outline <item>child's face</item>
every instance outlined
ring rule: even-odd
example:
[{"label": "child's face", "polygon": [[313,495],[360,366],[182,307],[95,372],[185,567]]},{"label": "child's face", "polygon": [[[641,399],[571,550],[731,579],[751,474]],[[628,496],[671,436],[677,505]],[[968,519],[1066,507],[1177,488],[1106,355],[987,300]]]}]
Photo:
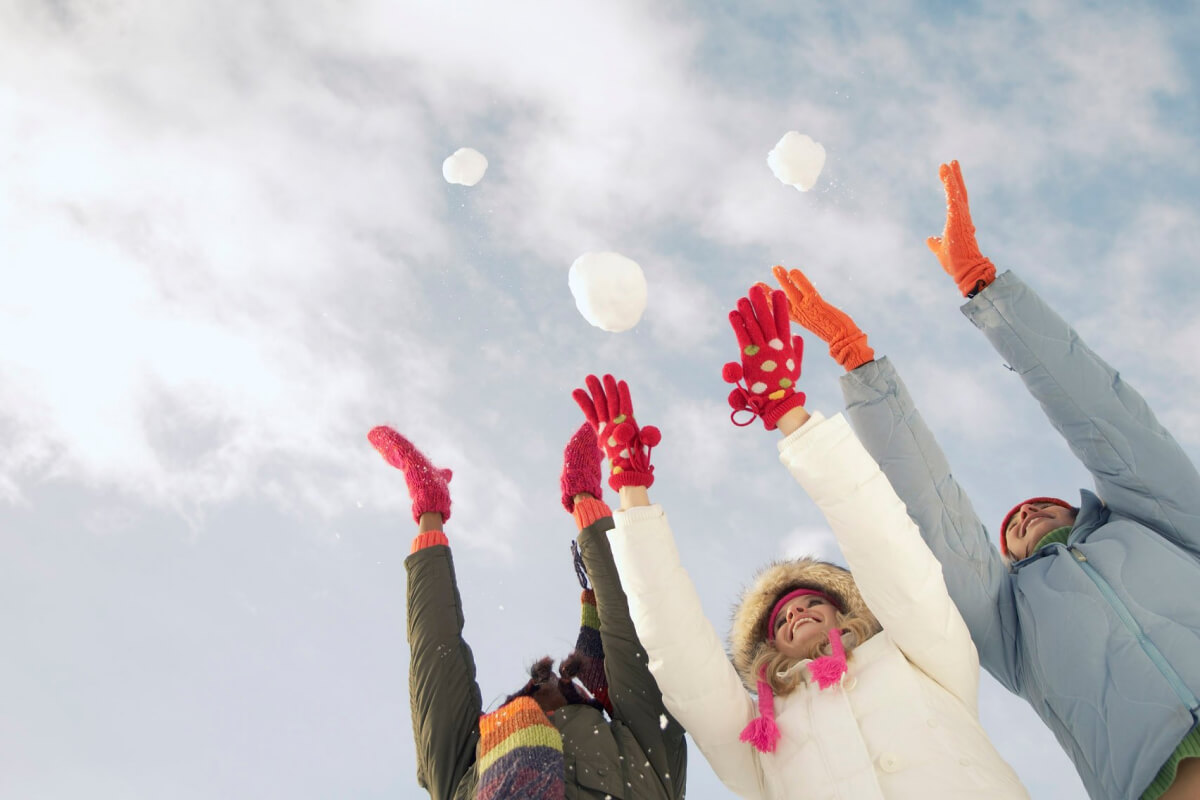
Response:
[{"label": "child's face", "polygon": [[1073,525],[1077,514],[1073,509],[1065,508],[1054,503],[1040,502],[1023,504],[1010,520],[1005,535],[1009,554],[1017,561],[1030,555],[1038,542],[1048,533],[1058,528]]},{"label": "child's face", "polygon": [[775,618],[774,646],[782,653],[790,657],[798,659],[808,657],[812,650],[814,644],[826,641],[828,633],[836,624],[837,609],[822,598],[811,595],[800,595],[787,602]]}]

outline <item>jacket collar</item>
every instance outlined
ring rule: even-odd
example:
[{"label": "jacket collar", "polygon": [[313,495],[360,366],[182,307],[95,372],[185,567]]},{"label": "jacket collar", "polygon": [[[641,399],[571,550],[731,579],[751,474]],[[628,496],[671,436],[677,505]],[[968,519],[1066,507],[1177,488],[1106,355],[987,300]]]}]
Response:
[{"label": "jacket collar", "polygon": [[[1067,548],[1087,537],[1096,529],[1108,521],[1110,511],[1095,493],[1085,489],[1080,489],[1079,511],[1066,543]],[[1058,547],[1049,546],[1036,550],[1025,558],[1013,563],[1010,568],[1010,572],[1014,572],[1036,559],[1049,556],[1058,551]]]}]

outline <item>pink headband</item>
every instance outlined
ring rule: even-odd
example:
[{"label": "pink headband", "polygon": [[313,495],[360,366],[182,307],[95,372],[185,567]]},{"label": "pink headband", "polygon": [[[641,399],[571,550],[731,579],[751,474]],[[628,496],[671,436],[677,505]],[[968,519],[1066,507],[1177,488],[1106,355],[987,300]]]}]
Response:
[{"label": "pink headband", "polygon": [[809,595],[821,598],[841,612],[840,605],[828,595],[817,590],[801,588],[787,593],[776,602],[768,619],[767,641],[773,641],[775,637],[775,620],[779,613],[786,604],[795,597]]}]

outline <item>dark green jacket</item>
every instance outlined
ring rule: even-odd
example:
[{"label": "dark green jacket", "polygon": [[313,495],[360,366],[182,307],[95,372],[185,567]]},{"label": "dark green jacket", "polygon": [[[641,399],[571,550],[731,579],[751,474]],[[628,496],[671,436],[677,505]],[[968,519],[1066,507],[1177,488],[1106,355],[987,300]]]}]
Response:
[{"label": "dark green jacket", "polygon": [[[594,588],[614,720],[590,706],[573,705],[557,710],[550,718],[563,737],[566,800],[610,797],[617,800],[677,800],[684,795],[686,760],[685,733],[664,708],[658,688],[647,667],[647,656],[637,638],[605,533],[614,526],[609,516],[580,531],[578,539],[583,561]],[[409,689],[417,754],[417,781],[436,800],[470,800],[475,797],[477,778],[475,763],[482,707],[472,652],[462,637],[463,615],[450,549],[440,544],[414,552],[405,562],[408,578],[408,639],[411,653]]]}]

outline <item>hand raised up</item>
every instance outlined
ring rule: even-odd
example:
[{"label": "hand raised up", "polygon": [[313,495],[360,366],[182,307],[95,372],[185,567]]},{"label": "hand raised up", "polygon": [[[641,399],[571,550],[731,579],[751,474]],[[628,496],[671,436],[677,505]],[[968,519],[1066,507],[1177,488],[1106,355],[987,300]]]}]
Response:
[{"label": "hand raised up", "polygon": [[[767,430],[774,430],[778,419],[791,409],[804,404],[805,394],[797,391],[795,384],[800,375],[803,350],[802,337],[791,335],[786,295],[781,290],[767,294],[762,284],[750,288],[749,295],[738,300],[737,308],[728,315],[739,347],[741,362],[730,362],[724,365],[722,375],[725,381],[736,385],[727,399],[733,411],[731,418],[735,425],[748,425],[760,416]],[[752,416],[744,422],[738,422],[735,415],[740,411],[748,411]]]},{"label": "hand raised up", "polygon": [[970,297],[990,284],[995,277],[995,268],[991,261],[982,255],[977,244],[969,207],[967,192],[959,164],[956,160],[939,166],[939,176],[943,182],[947,201],[947,218],[942,236],[928,237],[926,244],[937,257],[943,268],[955,281],[964,297]]},{"label": "hand raised up", "polygon": [[572,395],[596,433],[597,438],[610,463],[609,486],[615,490],[628,486],[650,487],[654,482],[653,469],[649,459],[651,449],[661,441],[660,430],[653,426],[639,427],[633,416],[633,408],[627,383],[623,380],[618,382],[612,375],[605,375],[602,381],[594,375],[588,375],[585,380],[587,391],[577,388]]},{"label": "hand raised up", "polygon": [[844,311],[826,302],[800,269],[786,270],[779,265],[771,270],[787,296],[790,318],[816,335],[829,345],[829,353],[845,370],[850,371],[874,359],[874,352],[867,342],[867,336]]}]

